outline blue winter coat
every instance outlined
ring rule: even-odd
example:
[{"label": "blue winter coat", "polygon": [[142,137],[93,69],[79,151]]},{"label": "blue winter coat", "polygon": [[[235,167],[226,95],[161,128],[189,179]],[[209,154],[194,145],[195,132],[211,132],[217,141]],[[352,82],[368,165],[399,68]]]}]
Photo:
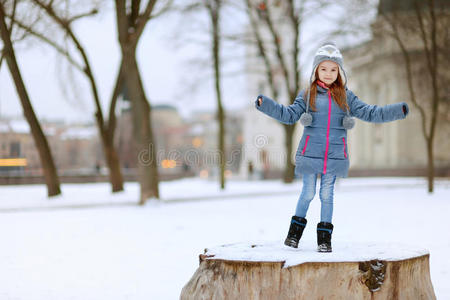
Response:
[{"label": "blue winter coat", "polygon": [[[316,107],[316,111],[309,110],[313,117],[312,124],[304,128],[304,131],[296,153],[296,163],[295,174],[331,174],[340,177],[347,177],[349,165],[349,160],[347,142],[347,131],[342,125],[342,121],[346,113],[337,104],[334,100],[330,100],[326,89],[317,85]],[[351,91],[347,89],[347,100],[350,110],[350,115],[368,122],[382,123],[405,118],[409,111],[408,105],[403,102],[380,107],[376,105],[369,105],[363,102]],[[268,115],[285,124],[293,124],[297,122],[305,111],[306,107],[304,99],[304,91],[301,91],[292,105],[284,106],[265,96],[259,94],[263,99],[261,106],[255,101],[256,108],[260,111]]]}]

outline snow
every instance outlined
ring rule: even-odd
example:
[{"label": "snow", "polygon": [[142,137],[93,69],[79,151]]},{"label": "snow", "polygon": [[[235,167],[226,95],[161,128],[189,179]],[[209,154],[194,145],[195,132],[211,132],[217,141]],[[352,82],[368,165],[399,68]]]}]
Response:
[{"label": "snow", "polygon": [[25,134],[30,132],[30,129],[28,123],[23,119],[13,119],[9,120],[5,119],[0,121],[0,131],[1,133],[5,133],[12,132]]},{"label": "snow", "polygon": [[22,119],[14,119],[16,120],[12,120],[9,122],[10,126],[11,127],[13,132],[18,133],[30,133],[30,129],[29,125],[26,120]]},{"label": "snow", "polygon": [[10,130],[10,128],[8,124],[0,122],[0,133],[8,133]]},{"label": "snow", "polygon": [[298,250],[282,246],[301,188],[301,183],[297,181],[290,185],[285,185],[278,181],[229,181],[225,192],[221,192],[216,181],[188,179],[160,183],[162,202],[153,200],[143,207],[137,205],[139,189],[137,183],[126,183],[124,192],[111,195],[109,184],[63,184],[63,196],[47,199],[45,186],[40,185],[18,186],[0,186],[0,299],[52,300],[61,299],[178,299],[182,288],[194,274],[199,262],[198,256],[207,248],[221,255],[233,255],[232,250],[219,253],[220,245],[234,244],[236,248],[254,244],[261,245],[248,252],[249,259],[287,259],[287,264],[295,264],[305,260],[358,259],[376,257],[388,259],[430,253],[430,272],[437,299],[450,299],[450,258],[450,224],[447,220],[450,209],[450,180],[437,180],[435,194],[429,195],[426,191],[426,181],[421,178],[348,178],[337,182],[335,194],[333,245],[333,253],[318,253],[314,251],[316,245],[315,226],[319,220],[320,202],[317,195],[311,204],[307,218],[309,222]]},{"label": "snow", "polygon": [[61,139],[66,140],[83,139],[87,139],[87,140],[91,139],[96,136],[98,131],[96,127],[92,126],[93,127],[75,128],[70,128],[65,131],[61,136]]},{"label": "snow", "polygon": [[428,250],[410,245],[395,243],[356,243],[352,241],[344,241],[332,242],[333,246],[333,252],[324,254],[316,251],[317,246],[309,242],[308,244],[300,243],[297,249],[284,246],[282,240],[277,241],[256,243],[252,244],[246,243],[240,243],[220,246],[206,249],[205,255],[210,256],[206,259],[220,259],[238,261],[271,262],[285,262],[283,266],[285,268],[301,264],[307,262],[352,262],[367,261],[375,259],[389,261],[402,260],[429,254]]}]

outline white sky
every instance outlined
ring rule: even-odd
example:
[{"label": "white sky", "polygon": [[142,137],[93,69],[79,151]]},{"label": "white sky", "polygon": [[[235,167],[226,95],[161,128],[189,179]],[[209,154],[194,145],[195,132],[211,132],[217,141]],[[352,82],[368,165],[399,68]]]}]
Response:
[{"label": "white sky", "polygon": [[[187,20],[181,23],[179,15],[172,14],[155,20],[148,24],[138,47],[138,60],[147,96],[152,104],[170,104],[176,106],[182,114],[186,115],[195,110],[215,110],[216,102],[212,78],[207,75],[213,73],[209,66],[194,65],[189,61],[197,59],[207,61],[210,54],[208,44],[202,45],[183,42],[186,38],[181,27],[193,22]],[[85,78],[74,69],[78,84],[76,95],[68,83],[63,92],[61,86],[61,81],[69,83],[71,79],[67,74],[64,62],[52,49],[35,42],[30,46],[23,44],[17,48],[16,53],[23,77],[36,113],[40,119],[63,119],[67,121],[92,121],[94,110],[89,86]],[[111,10],[102,15],[79,22],[75,29],[87,51],[97,82],[104,111],[107,111],[120,57],[120,52],[116,38],[115,13]],[[244,47],[227,46],[223,49],[224,56],[234,58],[227,65],[222,87],[224,105],[226,109],[235,109],[249,105],[254,99],[248,99],[243,71]],[[22,110],[7,68],[4,62],[0,71],[0,117],[22,115]],[[303,25],[302,42],[311,41],[315,35],[321,35],[330,25],[325,22],[324,17],[319,16]],[[244,28],[244,22],[235,17],[230,24]],[[306,46],[303,56],[311,52]],[[321,28],[317,26],[319,20]],[[195,84],[195,91],[191,85]],[[307,63],[306,70],[310,69]]]},{"label": "white sky", "polygon": [[[32,102],[39,117],[52,118],[62,118],[73,121],[80,120],[86,121],[93,117],[93,103],[86,79],[75,70],[81,90],[79,100],[69,86],[66,93],[62,92],[59,86],[60,82],[57,78],[61,76],[66,82],[70,80],[66,73],[66,68],[60,66],[62,60],[49,48],[40,44],[34,43],[34,47],[27,50],[20,50],[17,54],[22,73]],[[177,69],[183,64],[182,57],[165,37],[165,26],[158,20],[149,24],[142,38],[138,51],[139,62],[148,98],[153,104],[172,102],[175,97],[178,78]],[[96,18],[79,22],[76,31],[86,48],[98,84],[101,100],[104,104],[108,104],[117,73],[120,56],[120,51],[116,37],[116,26],[113,13],[109,13]],[[0,73],[0,115],[16,115],[21,113],[21,107],[15,92],[14,85],[10,78],[8,70],[5,63]],[[69,100],[66,94],[70,95]]]}]

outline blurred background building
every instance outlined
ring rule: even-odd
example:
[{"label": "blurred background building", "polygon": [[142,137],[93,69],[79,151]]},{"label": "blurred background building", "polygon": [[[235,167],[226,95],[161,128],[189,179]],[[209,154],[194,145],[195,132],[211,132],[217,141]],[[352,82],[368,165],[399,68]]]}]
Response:
[{"label": "blurred background building", "polygon": [[[218,128],[214,112],[196,112],[186,119],[182,118],[175,107],[168,105],[157,105],[152,108],[153,129],[156,137],[158,166],[163,180],[188,176],[201,176],[207,178],[211,178],[219,175],[216,169],[218,157],[216,150]],[[104,163],[101,145],[99,142],[97,129],[94,124],[66,124],[62,122],[51,122],[41,121],[44,131],[49,140],[50,145],[59,173],[64,181],[64,176],[105,176],[107,171]],[[18,176],[22,177],[31,176],[40,176],[42,172],[38,153],[35,147],[27,122],[23,119],[0,119],[0,158],[2,163],[0,167],[0,176]],[[125,177],[129,180],[133,180],[136,175],[137,155],[134,144],[132,130],[131,113],[127,105],[122,105],[118,116],[115,140]],[[241,163],[242,149],[242,116],[237,113],[229,112],[226,123],[227,167],[227,173],[229,177],[233,174],[237,174]]]},{"label": "blurred background building", "polygon": [[[422,132],[419,112],[410,101],[406,78],[404,62],[400,49],[392,38],[379,31],[385,24],[380,16],[381,12],[388,14],[394,11],[409,13],[411,18],[415,18],[413,11],[415,2],[411,0],[394,1],[390,0],[380,0],[378,7],[378,15],[371,27],[372,40],[342,50],[345,68],[349,77],[349,88],[363,101],[369,104],[381,106],[402,101],[407,102],[410,108],[410,114],[405,120],[382,124],[368,123],[358,120],[354,129],[349,130],[350,176],[374,175],[419,176],[426,174],[427,163],[426,144]],[[248,168],[244,165],[251,162],[255,167],[256,172],[267,175],[259,177],[280,177],[285,165],[284,132],[280,123],[256,110],[253,103],[246,110],[243,128],[245,160],[241,166],[241,175],[248,176]],[[450,176],[450,123],[444,120],[449,117],[440,114],[435,139],[435,167],[437,176]],[[264,74],[264,64],[255,46],[247,48],[246,65],[248,80],[248,98],[255,101],[258,94],[267,94],[266,79],[260,74]],[[297,124],[294,136],[294,143],[297,147],[304,128]],[[421,56],[418,45],[413,43],[408,46],[414,58]],[[424,60],[414,59],[415,69],[427,72]],[[278,102],[286,105],[286,95],[280,92]],[[311,64],[307,64],[304,68],[311,69]],[[279,72],[275,72],[275,76],[282,77]],[[291,34],[287,28],[285,34]],[[283,51],[291,51],[288,47]],[[446,1],[448,8],[450,2]],[[447,67],[445,72],[450,72]]]},{"label": "blurred background building", "polygon": [[0,122],[0,157],[3,161],[0,167],[0,173],[18,173],[26,170],[31,172],[40,168],[39,158],[36,150],[34,146],[34,142],[32,137],[29,133],[29,128],[28,124],[25,120],[17,119],[2,119]]},{"label": "blurred background building", "polygon": [[[175,107],[170,105],[153,105],[152,110],[152,116],[153,128],[156,139],[156,147],[158,163],[162,176],[201,176],[207,178],[215,177],[218,173],[217,167],[218,155],[216,151],[218,128],[215,112],[205,111],[194,112],[190,116],[183,118]],[[121,163],[126,173],[131,174],[136,171],[136,156],[132,132],[131,112],[127,100],[122,100],[117,129],[116,140]],[[227,115],[226,122],[227,172],[228,176],[238,173],[241,162],[242,148],[242,118],[240,114],[229,111]]]},{"label": "blurred background building", "polygon": [[[382,31],[387,25],[381,14],[391,15],[394,13],[411,19],[411,25],[416,19],[415,2],[408,0],[397,1],[389,0],[381,0],[378,7],[378,15],[372,26],[372,39],[364,43],[343,51],[346,67],[349,77],[349,88],[353,90],[358,97],[367,103],[381,106],[402,101],[407,102],[410,108],[410,115],[404,121],[381,124],[371,124],[363,122],[358,122],[354,129],[349,131],[349,143],[351,164],[353,173],[366,174],[399,175],[416,175],[423,174],[427,164],[427,152],[425,139],[422,133],[422,127],[420,113],[411,101],[408,87],[403,55],[395,40]],[[443,115],[439,115],[434,142],[435,167],[437,176],[450,176],[450,124]],[[416,38],[409,38],[406,47],[411,56],[413,72],[421,72],[428,75],[422,40]],[[428,89],[421,87],[419,82],[414,84],[419,96],[417,101],[430,101],[431,93]],[[436,5],[445,4],[450,9],[450,1],[437,1]],[[445,66],[445,72],[450,72]],[[448,111],[442,106],[443,111]]]}]

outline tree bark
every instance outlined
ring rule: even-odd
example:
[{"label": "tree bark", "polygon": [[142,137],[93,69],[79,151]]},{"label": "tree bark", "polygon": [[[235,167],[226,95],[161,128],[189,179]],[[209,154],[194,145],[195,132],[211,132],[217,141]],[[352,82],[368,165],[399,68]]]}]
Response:
[{"label": "tree bark", "polygon": [[432,137],[431,135],[430,138],[426,139],[427,147],[427,159],[428,163],[427,166],[428,192],[431,193],[434,191],[434,179],[435,173],[434,160],[433,145],[434,137],[434,133]]},{"label": "tree bark", "polygon": [[221,0],[214,0],[213,3],[209,2],[206,4],[208,8],[211,20],[213,37],[212,38],[212,49],[215,79],[215,87],[217,103],[217,117],[219,125],[218,141],[219,153],[220,185],[221,189],[225,189],[225,163],[226,159],[225,146],[225,113],[223,108],[220,84],[221,83],[220,68],[220,16]]},{"label": "tree bark", "polygon": [[121,65],[120,67],[109,108],[109,116],[108,120],[107,125],[105,124],[104,134],[105,140],[103,144],[105,148],[105,153],[107,162],[109,169],[110,182],[112,186],[113,192],[121,191],[124,189],[123,185],[124,181],[123,178],[120,164],[120,160],[114,143],[114,137],[116,126],[116,119],[115,110],[117,102],[118,97],[121,89],[124,83],[123,66]]},{"label": "tree bark", "polygon": [[152,13],[157,0],[149,0],[142,14],[140,9],[141,1],[135,1],[115,0],[118,36],[121,49],[122,57],[123,76],[130,96],[133,118],[133,134],[136,141],[138,153],[138,175],[140,186],[140,205],[144,205],[148,198],[159,198],[159,180],[157,164],[156,145],[151,126],[151,107],[146,96],[136,58],[136,53],[137,45],[147,23],[152,17]]},{"label": "tree bark", "polygon": [[283,125],[283,126],[285,133],[285,142],[286,156],[285,169],[283,177],[283,181],[286,183],[292,183],[295,176],[294,170],[295,172],[295,166],[292,162],[291,156],[293,152],[294,143],[293,142],[293,133],[295,129],[295,126],[291,125]]},{"label": "tree bark", "polygon": [[145,204],[146,200],[150,198],[159,198],[158,176],[157,167],[156,145],[151,127],[151,107],[146,97],[136,59],[135,52],[123,53],[125,81],[132,100],[133,125],[134,135],[136,139],[138,151],[138,167],[140,187],[140,205]]},{"label": "tree bark", "polygon": [[285,268],[283,262],[238,261],[234,260],[215,259],[206,255],[200,255],[200,266],[182,290],[180,299],[184,300],[197,299],[294,299],[302,300],[319,299],[346,299],[377,300],[394,299],[425,300],[436,299],[431,281],[429,270],[429,254],[406,259],[387,261],[379,260],[343,262],[308,262]]},{"label": "tree bark", "polygon": [[124,190],[123,183],[123,178],[120,166],[120,163],[118,155],[113,143],[113,141],[108,136],[107,132],[103,131],[101,134],[103,150],[105,156],[105,160],[109,170],[109,180],[112,188],[112,192],[118,192]]},{"label": "tree bark", "polygon": [[35,144],[39,154],[49,197],[61,194],[60,185],[59,180],[54,162],[48,142],[44,134],[37,118],[35,114],[29,97],[18,66],[12,43],[10,38],[10,34],[5,21],[5,13],[3,5],[0,2],[0,32],[3,42],[6,61],[15,85],[16,86],[16,90],[20,99],[25,117],[30,127]]}]

